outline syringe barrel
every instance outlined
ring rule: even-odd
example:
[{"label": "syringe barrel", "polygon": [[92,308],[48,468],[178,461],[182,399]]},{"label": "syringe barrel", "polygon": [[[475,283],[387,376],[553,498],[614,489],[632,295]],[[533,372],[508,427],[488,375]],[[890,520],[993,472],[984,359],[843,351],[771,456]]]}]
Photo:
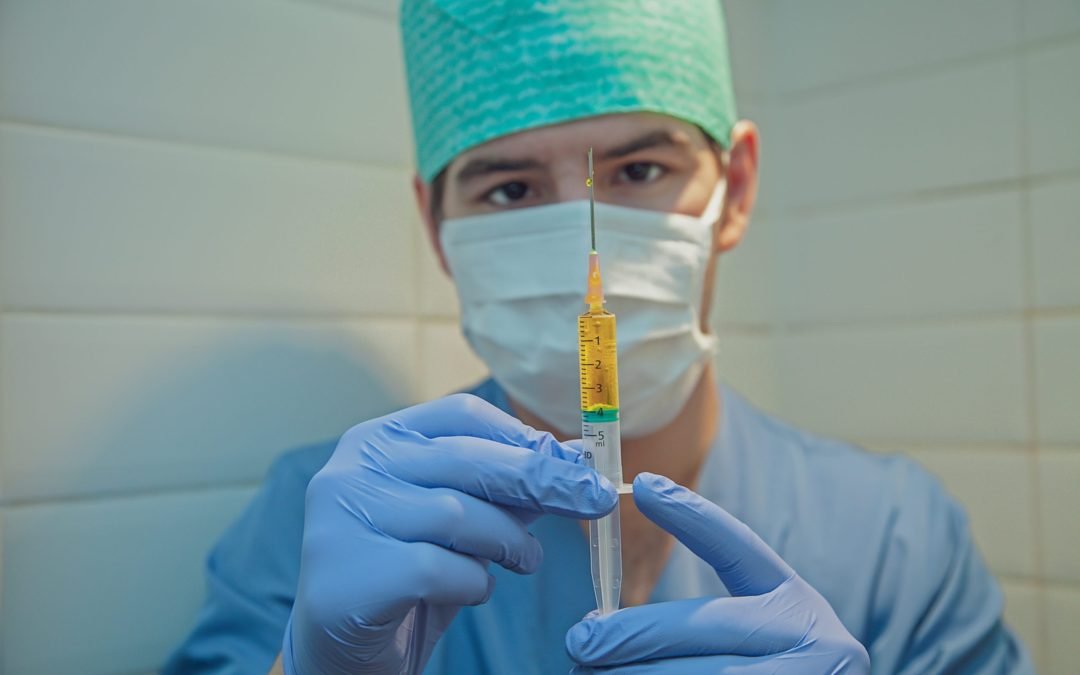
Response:
[{"label": "syringe barrel", "polygon": [[601,614],[607,614],[619,609],[621,597],[622,571],[620,513],[617,507],[611,514],[600,519],[589,521],[590,560],[592,580],[597,607]]},{"label": "syringe barrel", "polygon": [[[621,448],[615,315],[603,310],[590,311],[578,317],[579,337],[580,393],[582,417],[582,450],[586,464],[609,479],[617,489],[623,487]],[[597,606],[603,615],[619,608],[622,578],[621,535],[619,507],[610,514],[589,523],[591,571]]]},{"label": "syringe barrel", "polygon": [[616,489],[620,489],[623,485],[623,473],[621,459],[621,439],[619,422],[591,422],[582,420],[582,447],[585,463],[612,482]]},{"label": "syringe barrel", "polygon": [[619,402],[616,334],[616,322],[614,314],[603,310],[596,312],[587,312],[578,317],[580,384],[580,403],[583,414],[593,414],[596,422],[614,421],[618,419]]}]

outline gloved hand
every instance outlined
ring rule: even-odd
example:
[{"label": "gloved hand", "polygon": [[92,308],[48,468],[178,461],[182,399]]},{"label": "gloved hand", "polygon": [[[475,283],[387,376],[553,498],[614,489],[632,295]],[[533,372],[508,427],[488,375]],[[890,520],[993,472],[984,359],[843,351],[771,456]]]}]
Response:
[{"label": "gloved hand", "polygon": [[849,634],[825,599],[799,576],[748,527],[715,504],[659,475],[642,473],[634,480],[634,500],[642,513],[679,539],[694,553],[712,565],[733,597],[685,600],[627,608],[602,617],[592,614],[568,630],[566,648],[577,665],[572,673],[611,673],[620,675],[771,674],[864,674],[870,671],[869,657],[863,646]]},{"label": "gloved hand", "polygon": [[297,594],[283,642],[282,661],[288,675],[348,673],[419,673],[436,643],[461,606],[481,604],[491,595],[494,578],[486,571],[489,560],[518,573],[534,572],[542,561],[542,548],[525,526],[543,512],[578,518],[595,518],[612,511],[618,500],[612,484],[579,462],[578,452],[531,428],[474,396],[457,395],[419,405],[354,427],[343,436],[327,465],[312,479],[307,490],[301,565]]}]

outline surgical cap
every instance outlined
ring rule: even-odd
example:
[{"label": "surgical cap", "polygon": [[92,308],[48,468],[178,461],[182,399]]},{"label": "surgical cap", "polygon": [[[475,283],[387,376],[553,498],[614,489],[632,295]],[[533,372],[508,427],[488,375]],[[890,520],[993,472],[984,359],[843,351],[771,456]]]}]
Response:
[{"label": "surgical cap", "polygon": [[459,154],[470,148],[511,133],[597,115],[641,111],[662,113],[696,124],[725,147],[736,118],[724,22],[719,0],[403,0],[400,16],[419,176],[429,182]]}]

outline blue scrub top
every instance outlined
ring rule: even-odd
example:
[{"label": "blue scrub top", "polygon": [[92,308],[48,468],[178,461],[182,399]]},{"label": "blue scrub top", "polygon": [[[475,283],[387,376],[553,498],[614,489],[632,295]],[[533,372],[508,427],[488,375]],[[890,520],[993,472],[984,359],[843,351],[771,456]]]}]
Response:
[{"label": "blue scrub top", "polygon": [[[1030,673],[1034,670],[1022,645],[1002,622],[1003,596],[973,544],[963,510],[926,471],[903,457],[871,454],[854,447],[799,431],[756,409],[729,388],[721,386],[721,430],[703,469],[698,491],[750,526],[829,602],[851,634],[867,647],[875,673]],[[162,673],[266,673],[279,650],[298,581],[306,485],[332,454],[334,442],[288,452],[276,461],[259,493],[209,554],[206,565],[207,596],[192,632],[172,656]],[[586,541],[576,521],[550,516],[539,519],[531,529],[544,548],[544,561],[538,573],[522,577],[492,565],[497,588],[487,604],[463,609],[439,643],[425,675],[566,673],[572,665],[564,650],[565,631],[595,607]],[[649,601],[654,602],[728,594],[710,567],[677,542]],[[471,392],[509,412],[506,394],[490,379]]]}]

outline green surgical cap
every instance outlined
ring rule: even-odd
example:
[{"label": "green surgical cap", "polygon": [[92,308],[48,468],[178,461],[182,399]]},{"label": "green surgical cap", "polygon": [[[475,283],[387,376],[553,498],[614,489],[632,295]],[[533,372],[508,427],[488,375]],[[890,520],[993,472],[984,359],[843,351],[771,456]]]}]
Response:
[{"label": "green surgical cap", "polygon": [[403,0],[400,15],[419,175],[428,183],[461,152],[490,140],[524,130],[597,115],[641,111],[663,113],[695,124],[726,147],[736,117],[723,16],[718,0]]}]

